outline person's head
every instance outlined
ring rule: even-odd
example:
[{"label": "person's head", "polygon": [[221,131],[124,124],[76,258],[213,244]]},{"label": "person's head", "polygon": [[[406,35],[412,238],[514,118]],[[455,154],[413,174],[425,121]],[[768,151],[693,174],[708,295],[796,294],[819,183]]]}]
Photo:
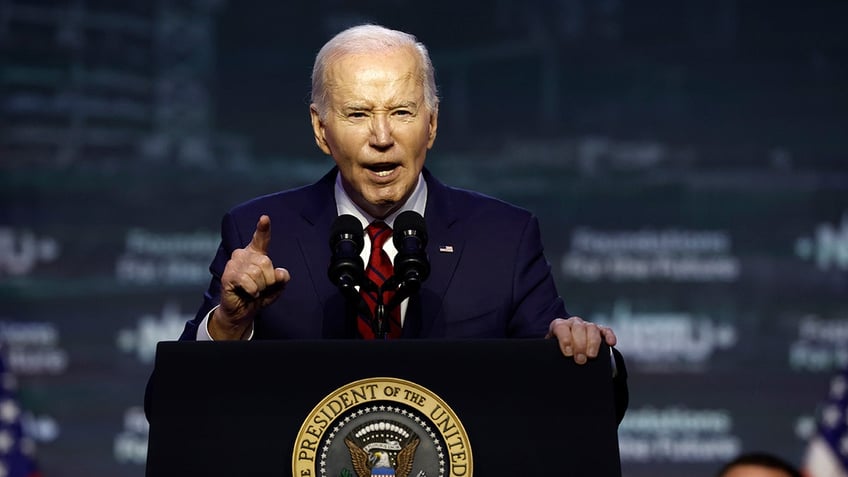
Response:
[{"label": "person's head", "polygon": [[356,204],[375,217],[382,218],[396,210],[410,195],[414,189],[428,150],[432,147],[437,131],[438,103],[433,67],[426,48],[411,35],[375,25],[360,25],[341,32],[324,45],[316,57],[312,78],[312,102],[310,109],[313,130],[318,148],[333,157],[341,173],[345,190]]},{"label": "person's head", "polygon": [[786,461],[778,457],[771,454],[760,452],[755,452],[741,455],[724,465],[719,472],[716,477],[802,477],[800,471]]}]

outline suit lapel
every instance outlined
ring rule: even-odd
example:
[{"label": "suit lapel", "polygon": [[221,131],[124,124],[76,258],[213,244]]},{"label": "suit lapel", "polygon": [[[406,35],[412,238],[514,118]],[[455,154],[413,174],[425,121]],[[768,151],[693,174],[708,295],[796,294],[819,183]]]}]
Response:
[{"label": "suit lapel", "polygon": [[450,285],[461,257],[465,241],[456,225],[459,220],[457,205],[452,202],[452,195],[449,188],[437,180],[425,168],[424,175],[428,188],[428,195],[425,216],[429,238],[427,251],[431,266],[431,275],[424,283],[418,297],[417,302],[411,300],[407,316],[409,330],[405,324],[403,337],[425,337],[429,336],[437,317],[441,315],[445,295]]},{"label": "suit lapel", "polygon": [[335,167],[310,188],[306,196],[306,202],[302,205],[301,216],[307,225],[304,234],[298,237],[298,244],[311,281],[323,313],[322,338],[339,338],[347,336],[345,303],[340,294],[327,277],[327,269],[330,259],[328,243],[331,226],[337,215],[337,209],[334,197],[334,187],[337,170]]}]

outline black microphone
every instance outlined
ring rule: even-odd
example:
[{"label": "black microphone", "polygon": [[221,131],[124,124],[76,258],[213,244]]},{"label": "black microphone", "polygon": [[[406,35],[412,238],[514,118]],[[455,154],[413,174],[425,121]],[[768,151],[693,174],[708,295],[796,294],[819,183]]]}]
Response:
[{"label": "black microphone", "polygon": [[329,244],[332,255],[328,271],[329,279],[349,298],[358,296],[355,286],[360,285],[364,278],[364,266],[361,255],[364,245],[364,236],[361,223],[354,215],[339,215],[332,224]]},{"label": "black microphone", "polygon": [[430,266],[428,257],[426,253],[426,247],[428,238],[424,218],[416,212],[411,210],[400,213],[395,220],[393,230],[393,242],[397,250],[397,254],[394,260],[394,276],[406,290],[407,294],[415,292],[420,288],[421,284],[430,275]]}]

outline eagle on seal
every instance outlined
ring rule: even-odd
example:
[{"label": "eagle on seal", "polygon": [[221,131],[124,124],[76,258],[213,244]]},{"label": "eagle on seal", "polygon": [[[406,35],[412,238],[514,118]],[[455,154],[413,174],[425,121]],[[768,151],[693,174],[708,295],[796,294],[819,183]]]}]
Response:
[{"label": "eagle on seal", "polygon": [[345,437],[344,441],[350,452],[352,464],[358,477],[408,477],[412,470],[413,461],[415,452],[420,441],[419,437],[414,437],[397,453],[397,467],[393,468],[390,460],[390,456],[388,452],[378,450],[370,453],[359,447],[351,440]]}]

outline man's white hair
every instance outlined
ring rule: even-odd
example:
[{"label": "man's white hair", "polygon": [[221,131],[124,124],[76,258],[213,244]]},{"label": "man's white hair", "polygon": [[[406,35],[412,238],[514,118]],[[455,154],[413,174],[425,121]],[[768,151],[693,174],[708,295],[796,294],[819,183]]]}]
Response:
[{"label": "man's white hair", "polygon": [[352,27],[340,32],[331,39],[321,48],[316,57],[312,73],[312,89],[311,100],[316,106],[320,117],[324,118],[329,108],[329,97],[325,82],[327,67],[334,61],[347,54],[363,54],[378,53],[399,48],[410,48],[420,56],[421,78],[424,89],[425,105],[430,112],[436,112],[438,105],[438,97],[433,66],[427,48],[412,35],[407,33],[387,28],[379,25],[367,24]]}]

